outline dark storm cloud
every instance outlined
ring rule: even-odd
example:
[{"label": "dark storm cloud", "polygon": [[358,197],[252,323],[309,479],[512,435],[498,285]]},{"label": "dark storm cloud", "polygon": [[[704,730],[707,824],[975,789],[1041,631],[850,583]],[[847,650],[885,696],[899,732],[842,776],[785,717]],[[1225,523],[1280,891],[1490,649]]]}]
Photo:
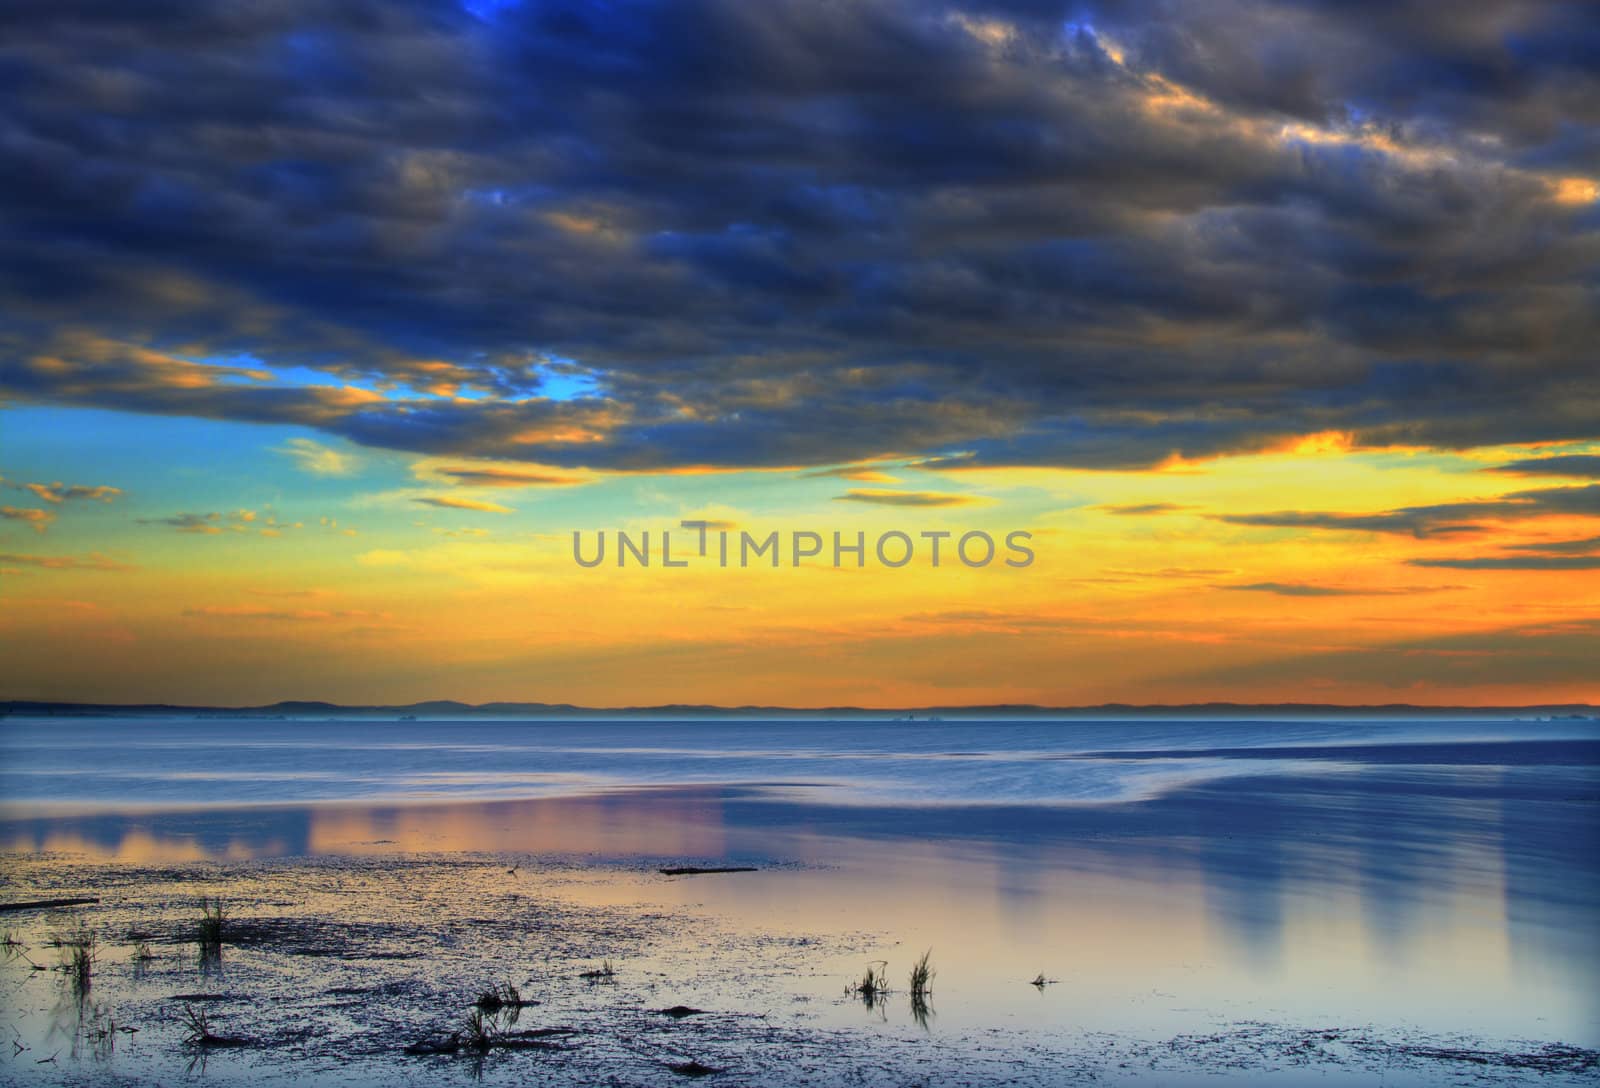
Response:
[{"label": "dark storm cloud", "polygon": [[[808,467],[930,455],[924,466],[1046,464],[1115,469],[1264,448],[1309,431],[1344,430],[1360,443],[1451,447],[1600,437],[1600,214],[1587,186],[1600,172],[1599,16],[1580,3],[1272,3],[1263,0],[911,3],[906,0],[636,3],[99,4],[13,3],[0,16],[0,190],[0,397],[307,426],[363,444],[430,453],[632,469],[684,466]],[[273,373],[287,366],[321,372],[325,385]]]}]

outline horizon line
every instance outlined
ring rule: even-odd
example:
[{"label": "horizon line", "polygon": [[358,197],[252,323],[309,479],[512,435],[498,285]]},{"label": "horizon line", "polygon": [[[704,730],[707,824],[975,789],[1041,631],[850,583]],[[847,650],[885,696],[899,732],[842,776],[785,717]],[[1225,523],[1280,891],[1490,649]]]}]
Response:
[{"label": "horizon line", "polygon": [[1119,702],[1067,705],[1011,703],[878,707],[851,705],[807,706],[670,703],[613,707],[511,700],[471,703],[447,698],[388,704],[342,704],[321,700],[283,699],[271,703],[230,705],[151,702],[135,703],[105,703],[68,700],[0,699],[0,716],[38,712],[99,713],[140,712],[248,714],[287,713],[298,707],[302,713],[400,713],[433,709],[473,713],[498,712],[587,715],[664,713],[757,714],[829,714],[918,715],[997,713],[1048,715],[1077,715],[1100,712],[1165,714],[1202,711],[1270,712],[1279,713],[1444,712],[1500,713],[1600,712],[1600,706],[1590,703],[1468,704],[1269,702],[1216,701],[1142,704]]}]

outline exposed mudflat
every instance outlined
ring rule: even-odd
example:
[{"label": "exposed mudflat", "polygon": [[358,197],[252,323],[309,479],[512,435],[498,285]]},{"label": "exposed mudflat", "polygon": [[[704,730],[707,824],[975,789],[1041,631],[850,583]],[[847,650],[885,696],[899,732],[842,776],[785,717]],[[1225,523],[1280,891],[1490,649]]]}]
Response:
[{"label": "exposed mudflat", "polygon": [[[211,1083],[392,1084],[403,1078],[440,1082],[666,1085],[688,1082],[779,1085],[1053,1084],[1130,1080],[1216,1083],[1219,1076],[1273,1083],[1593,1083],[1600,1069],[1595,1051],[1555,1043],[1442,1036],[1380,1025],[1231,1019],[1228,1010],[1186,1012],[1204,1031],[1111,1033],[1075,1025],[1067,996],[1083,979],[1030,988],[1044,1007],[1035,1018],[939,1022],[940,992],[1009,983],[950,970],[936,977],[926,1019],[907,1015],[904,991],[865,1001],[845,993],[849,982],[888,947],[906,968],[914,956],[874,923],[872,904],[862,903],[859,928],[806,932],[776,918],[768,927],[718,908],[715,886],[749,877],[733,872],[693,885],[707,900],[688,904],[658,871],[705,859],[645,858],[630,861],[451,853],[147,865],[47,855],[5,855],[0,861],[6,901],[99,897],[100,903],[10,913],[0,985],[0,1081],[19,1084],[157,1084],[200,1075]],[[763,865],[762,878],[802,886],[831,880],[828,869],[777,859]],[[204,953],[198,938],[203,895],[221,899],[226,915],[220,952]],[[93,965],[86,991],[60,965],[81,933],[93,935]]]}]

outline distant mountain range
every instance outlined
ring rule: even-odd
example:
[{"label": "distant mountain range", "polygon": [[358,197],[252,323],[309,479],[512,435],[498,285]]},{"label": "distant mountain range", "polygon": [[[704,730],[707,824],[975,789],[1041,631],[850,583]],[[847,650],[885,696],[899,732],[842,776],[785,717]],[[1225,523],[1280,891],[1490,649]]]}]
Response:
[{"label": "distant mountain range", "polygon": [[1090,706],[1054,707],[1015,704],[874,709],[846,706],[807,708],[756,706],[669,705],[638,707],[600,708],[562,704],[498,702],[475,705],[447,700],[380,706],[349,706],[317,701],[287,701],[252,707],[218,707],[157,704],[106,704],[15,700],[0,702],[0,715],[90,717],[173,717],[243,719],[414,719],[421,720],[497,719],[607,720],[612,719],[833,719],[873,721],[940,718],[963,719],[1254,718],[1353,717],[1376,718],[1437,717],[1498,719],[1515,718],[1592,718],[1600,716],[1600,709],[1587,704],[1564,704],[1488,707],[1419,706],[1410,704],[1352,705],[1297,703],[1271,704],[1219,703],[1160,705],[1103,704]]}]

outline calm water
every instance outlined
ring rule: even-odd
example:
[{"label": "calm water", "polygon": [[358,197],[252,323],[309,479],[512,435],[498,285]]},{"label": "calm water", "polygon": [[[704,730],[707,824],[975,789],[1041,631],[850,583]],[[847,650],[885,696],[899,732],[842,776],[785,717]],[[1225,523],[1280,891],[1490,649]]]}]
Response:
[{"label": "calm water", "polygon": [[0,800],[8,812],[332,801],[403,801],[539,797],[623,787],[696,784],[775,784],[827,803],[878,805],[978,804],[1055,805],[1140,801],[1188,786],[1268,773],[1305,773],[1323,777],[1380,763],[1491,765],[1566,758],[1560,740],[1593,743],[1600,732],[1596,723],[1297,722],[843,723],[817,722],[321,722],[11,719],[0,722]]},{"label": "calm water", "polygon": [[[109,864],[261,864],[264,859],[465,855],[579,860],[596,876],[581,893],[597,904],[662,909],[729,927],[818,934],[847,947],[786,984],[814,1022],[882,1032],[917,1031],[898,1008],[879,1021],[838,996],[840,981],[873,957],[903,969],[920,949],[933,947],[941,978],[934,1031],[952,1038],[994,1030],[1142,1033],[1154,1039],[1248,1020],[1600,1045],[1600,727],[1588,722],[626,723],[205,722],[13,719],[0,724],[0,845],[15,858],[46,853]],[[760,873],[669,882],[647,874],[662,862],[758,864]],[[1062,982],[1041,992],[1020,983],[1040,972]]]}]

